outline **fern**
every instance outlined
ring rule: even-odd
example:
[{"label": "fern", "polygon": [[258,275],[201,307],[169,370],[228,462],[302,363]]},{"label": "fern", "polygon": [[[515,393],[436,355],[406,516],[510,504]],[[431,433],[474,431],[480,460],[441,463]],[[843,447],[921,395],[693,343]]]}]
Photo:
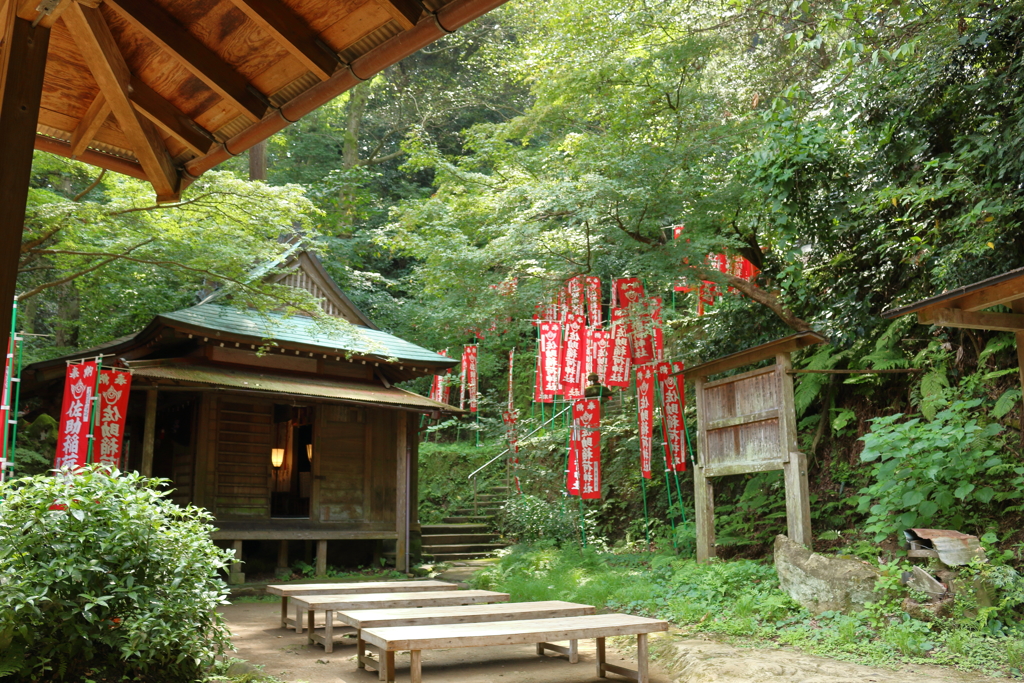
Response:
[{"label": "fern", "polygon": [[978,357],[978,367],[981,368],[990,357],[1002,351],[1016,348],[1016,343],[1015,336],[1011,333],[1005,333],[994,336],[988,343],[985,348]]},{"label": "fern", "polygon": [[[801,376],[799,381],[794,391],[794,402],[797,416],[800,417],[818,397],[822,388],[829,380],[829,376],[825,374],[806,374]],[[847,352],[834,353],[835,349],[831,344],[819,347],[817,351],[806,360],[803,369],[811,369],[818,370],[834,368],[838,362],[846,356]]]},{"label": "fern", "polygon": [[1003,417],[1013,409],[1021,399],[1022,393],[1020,389],[1013,388],[1006,391],[1000,396],[992,410],[992,416],[998,419]]}]

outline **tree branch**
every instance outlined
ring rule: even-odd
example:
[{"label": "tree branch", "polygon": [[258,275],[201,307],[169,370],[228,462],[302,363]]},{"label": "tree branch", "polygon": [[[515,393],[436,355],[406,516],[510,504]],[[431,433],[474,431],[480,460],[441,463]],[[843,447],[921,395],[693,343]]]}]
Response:
[{"label": "tree branch", "polygon": [[[121,254],[92,254],[87,252],[82,255],[102,255],[110,257],[88,268],[61,279],[40,285],[18,296],[18,302],[32,297],[47,289],[64,284],[84,275],[94,271],[118,259],[125,258],[127,254],[155,240],[155,238],[150,238],[130,248]],[[36,250],[37,252],[48,253],[69,253],[64,252],[45,250]]]},{"label": "tree branch", "polygon": [[102,180],[107,171],[104,167],[90,185],[80,193],[75,196],[72,200],[74,202],[78,202],[96,188]]},{"label": "tree branch", "polygon": [[753,283],[742,278],[715,270],[711,270],[684,264],[689,268],[696,271],[702,279],[722,282],[728,286],[734,288],[752,300],[768,308],[789,327],[798,332],[811,331],[811,326],[805,321],[796,316],[781,303],[777,296],[763,289],[756,287]]}]

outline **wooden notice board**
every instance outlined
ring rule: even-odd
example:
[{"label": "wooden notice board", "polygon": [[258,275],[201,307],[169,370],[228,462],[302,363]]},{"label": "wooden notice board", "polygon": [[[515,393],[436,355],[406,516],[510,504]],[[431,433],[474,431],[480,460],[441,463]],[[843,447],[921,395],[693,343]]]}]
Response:
[{"label": "wooden notice board", "polygon": [[[697,437],[697,457],[694,475],[698,562],[704,562],[715,555],[713,477],[776,470],[784,470],[788,535],[793,540],[810,548],[812,544],[806,458],[798,449],[793,391],[791,352],[809,345],[825,342],[825,338],[815,332],[804,332],[690,368],[686,372],[695,382],[698,430]],[[774,357],[775,364],[712,381],[706,379],[711,375],[753,364]]]}]

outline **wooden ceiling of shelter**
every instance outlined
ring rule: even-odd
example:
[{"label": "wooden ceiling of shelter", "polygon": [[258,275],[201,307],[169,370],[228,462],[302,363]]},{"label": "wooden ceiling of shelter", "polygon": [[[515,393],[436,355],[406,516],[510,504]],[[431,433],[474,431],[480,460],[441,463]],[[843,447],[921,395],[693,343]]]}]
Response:
[{"label": "wooden ceiling of shelter", "polygon": [[[7,2],[19,2],[18,15],[24,19],[41,20],[52,28],[35,147],[148,180],[162,200],[175,199],[195,162],[276,112],[287,119],[279,108],[341,71],[353,71],[352,62],[452,3],[468,4],[465,0],[39,0],[0,0],[0,8]],[[252,140],[225,155],[238,154],[251,144]],[[487,10],[501,2],[483,0]]]}]

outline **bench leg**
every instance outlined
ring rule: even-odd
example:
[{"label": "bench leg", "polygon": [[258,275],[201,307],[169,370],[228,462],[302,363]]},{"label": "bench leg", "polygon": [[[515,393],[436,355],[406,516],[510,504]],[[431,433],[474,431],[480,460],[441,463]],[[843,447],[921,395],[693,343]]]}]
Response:
[{"label": "bench leg", "polygon": [[299,606],[296,604],[295,611],[295,626],[297,634],[302,634],[303,630],[303,621],[302,612]]},{"label": "bench leg", "polygon": [[601,637],[596,638],[596,672],[598,677],[605,678],[605,670],[604,668],[606,656],[605,651],[605,638]]},{"label": "bench leg", "polygon": [[387,651],[382,653],[385,659],[384,666],[381,668],[384,675],[382,679],[389,683],[393,683],[396,677],[395,672],[395,651]]},{"label": "bench leg", "polygon": [[325,638],[324,645],[326,654],[333,652],[333,610],[327,610],[325,617]]},{"label": "bench leg", "polygon": [[307,642],[310,646],[314,644],[313,636],[315,632],[315,612],[313,609],[309,609],[307,613],[307,628],[308,626]]},{"label": "bench leg", "polygon": [[569,654],[568,656],[570,664],[574,664],[578,663],[579,659],[578,648],[578,640],[570,640],[569,647]]},{"label": "bench leg", "polygon": [[287,623],[288,611],[288,596],[281,596],[281,627],[287,629],[288,625]]},{"label": "bench leg", "polygon": [[537,643],[536,646],[536,654],[542,656],[544,655],[545,650],[542,643]]},{"label": "bench leg", "polygon": [[364,657],[365,658],[366,645],[361,637],[361,629],[357,633],[357,668],[362,669],[366,669]]},{"label": "bench leg", "polygon": [[422,683],[422,673],[421,650],[410,650],[410,683]]},{"label": "bench leg", "polygon": [[637,671],[638,675],[637,679],[639,683],[649,683],[648,660],[649,655],[648,650],[648,634],[644,633],[637,634],[637,649],[638,667]]}]

